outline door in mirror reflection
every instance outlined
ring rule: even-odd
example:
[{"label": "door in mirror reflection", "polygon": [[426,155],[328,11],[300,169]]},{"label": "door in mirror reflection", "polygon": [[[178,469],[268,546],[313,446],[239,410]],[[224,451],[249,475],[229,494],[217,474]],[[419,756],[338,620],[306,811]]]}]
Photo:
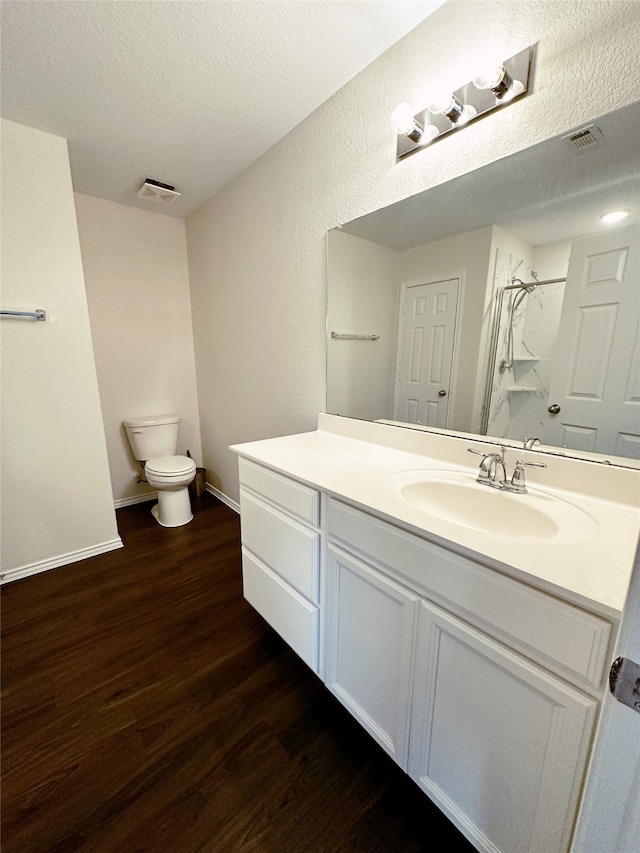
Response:
[{"label": "door in mirror reflection", "polygon": [[559,412],[548,414],[544,432],[545,443],[574,448],[585,451],[607,453],[613,449],[616,456],[637,457],[640,444],[640,340],[639,304],[640,298],[639,229],[633,226],[576,241],[572,248],[549,398],[549,409],[559,406]]},{"label": "door in mirror reflection", "polygon": [[398,328],[398,361],[399,367],[394,402],[394,419],[413,424],[445,428],[449,425],[448,419],[457,311],[459,278],[438,282],[403,285]]}]

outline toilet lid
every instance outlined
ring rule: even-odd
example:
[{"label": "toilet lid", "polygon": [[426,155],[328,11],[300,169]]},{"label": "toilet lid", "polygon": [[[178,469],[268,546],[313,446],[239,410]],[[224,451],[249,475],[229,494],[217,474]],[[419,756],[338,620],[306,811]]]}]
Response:
[{"label": "toilet lid", "polygon": [[170,476],[185,475],[195,471],[196,466],[194,460],[188,457],[182,456],[166,456],[155,458],[147,461],[144,469],[155,475]]}]

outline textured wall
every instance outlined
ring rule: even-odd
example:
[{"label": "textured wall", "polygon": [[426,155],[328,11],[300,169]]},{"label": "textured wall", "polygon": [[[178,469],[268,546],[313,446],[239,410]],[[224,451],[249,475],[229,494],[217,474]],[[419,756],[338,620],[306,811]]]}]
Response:
[{"label": "textured wall", "polygon": [[2,308],[23,310],[46,309],[48,322],[2,319],[2,568],[11,578],[119,546],[91,339],[66,142],[61,138],[2,119]]},{"label": "textured wall", "polygon": [[138,499],[149,493],[149,485],[134,482],[140,466],[134,458],[121,421],[127,417],[175,412],[181,416],[178,451],[184,454],[188,448],[199,466],[201,458],[199,419],[196,392],[192,324],[184,221],[155,212],[140,210],[76,193],[75,202],[91,326],[114,497],[118,505]]},{"label": "textured wall", "polygon": [[[397,342],[399,279],[396,269],[397,253],[393,250],[353,236],[340,230],[334,230],[328,234],[327,307],[327,379],[327,411],[349,417],[371,420],[393,418],[394,372]],[[377,334],[377,341],[331,339],[332,331],[361,334]]]},{"label": "textured wall", "polygon": [[[226,449],[232,443],[313,429],[325,402],[325,278],[326,232],[330,228],[532,145],[637,99],[640,81],[636,50],[640,33],[640,4],[633,2],[591,2],[587,0],[495,2],[451,0],[367,68],[246,171],[188,219],[187,233],[204,461],[212,482],[233,499],[238,497],[236,457]],[[473,64],[489,47],[508,57],[532,43],[538,43],[531,96],[396,165],[394,136],[389,128],[389,113],[403,99],[423,107],[427,82],[457,85],[471,78]]]}]

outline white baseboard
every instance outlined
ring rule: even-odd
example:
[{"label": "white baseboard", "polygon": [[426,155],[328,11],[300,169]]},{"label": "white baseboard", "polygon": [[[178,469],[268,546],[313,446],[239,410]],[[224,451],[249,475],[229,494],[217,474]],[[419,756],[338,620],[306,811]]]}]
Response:
[{"label": "white baseboard", "polygon": [[151,490],[139,495],[114,500],[114,505],[115,509],[153,500],[157,500],[157,491]]},{"label": "white baseboard", "polygon": [[236,502],[231,499],[230,498],[207,482],[205,486],[207,492],[213,495],[224,503],[238,514],[240,514],[240,505]]},{"label": "white baseboard", "polygon": [[4,571],[0,576],[0,586],[10,582],[95,556],[124,547],[120,537],[98,545],[65,554],[52,558]]}]

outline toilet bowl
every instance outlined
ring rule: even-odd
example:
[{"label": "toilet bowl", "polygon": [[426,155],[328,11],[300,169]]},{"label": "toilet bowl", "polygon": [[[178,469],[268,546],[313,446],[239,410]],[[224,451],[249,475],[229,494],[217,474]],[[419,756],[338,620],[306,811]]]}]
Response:
[{"label": "toilet bowl", "polygon": [[164,456],[147,460],[144,469],[147,482],[158,491],[158,503],[152,507],[152,513],[160,525],[167,527],[174,527],[184,525],[193,519],[191,508],[188,487],[195,477],[196,465],[192,458],[181,456]]},{"label": "toilet bowl", "polygon": [[177,527],[187,523],[193,519],[191,508],[188,487],[195,477],[196,471],[196,463],[192,458],[174,454],[177,448],[179,417],[174,414],[159,415],[131,418],[123,421],[135,458],[144,465],[145,479],[158,493],[158,503],[153,506],[152,513],[160,525],[167,527]]}]

